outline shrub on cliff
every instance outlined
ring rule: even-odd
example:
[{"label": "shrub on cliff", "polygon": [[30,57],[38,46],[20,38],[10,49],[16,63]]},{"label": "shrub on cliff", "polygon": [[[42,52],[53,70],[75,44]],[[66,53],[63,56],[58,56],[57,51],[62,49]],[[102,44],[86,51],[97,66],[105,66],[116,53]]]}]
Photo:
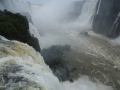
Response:
[{"label": "shrub on cliff", "polygon": [[26,20],[26,17],[23,16],[18,13],[17,14],[13,14],[12,12],[6,10],[5,9],[3,13],[0,13],[0,35],[1,35],[7,38],[7,39],[14,40],[12,39],[16,40],[26,43],[26,41],[29,45],[30,40],[29,42],[30,38],[30,35],[28,30],[29,30],[27,18]]},{"label": "shrub on cliff", "polygon": [[[29,45],[34,47],[36,50],[40,52],[40,49],[39,44],[37,38],[34,38],[36,37],[30,35],[29,31],[29,27],[27,18],[24,16],[23,16],[19,13],[15,13],[15,14],[9,11],[5,10],[4,11],[0,11],[0,35],[4,36],[5,37],[10,40],[14,40],[21,41],[21,42],[29,44]],[[34,43],[35,41],[35,45]]]}]

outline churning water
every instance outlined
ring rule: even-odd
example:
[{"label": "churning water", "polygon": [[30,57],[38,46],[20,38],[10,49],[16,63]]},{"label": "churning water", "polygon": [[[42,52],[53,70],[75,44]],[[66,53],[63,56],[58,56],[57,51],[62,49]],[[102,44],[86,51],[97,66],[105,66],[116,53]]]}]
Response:
[{"label": "churning water", "polygon": [[39,53],[37,52],[31,47],[26,44],[21,43],[16,41],[12,41],[0,40],[0,89],[3,90],[41,90],[102,90],[112,90],[112,88],[110,87],[108,87],[100,83],[93,83],[87,76],[83,76],[74,82],[73,83],[67,82],[69,81],[63,82],[59,82],[57,78],[52,74],[52,72],[46,64],[45,64],[43,59]]},{"label": "churning water", "polygon": [[[72,74],[75,81],[72,83],[68,81],[64,82],[60,82],[52,73],[48,66],[44,62],[42,56],[38,53],[31,47],[25,44],[16,41],[2,40],[0,42],[0,72],[1,70],[0,79],[0,89],[7,90],[27,90],[25,89],[32,90],[115,90],[113,89],[119,90],[120,83],[119,70],[120,66],[119,61],[120,59],[119,54],[120,50],[118,45],[112,42],[108,39],[104,38],[89,31],[89,32],[85,31],[91,29],[92,22],[94,15],[96,5],[97,1],[95,0],[82,0],[78,2],[72,2],[76,0],[58,1],[54,0],[44,5],[31,5],[30,3],[22,2],[19,0],[0,0],[0,10],[7,9],[14,12],[27,12],[32,16],[33,24],[29,23],[30,31],[33,35],[39,39],[40,45],[42,49],[49,47],[52,45],[64,44],[68,44],[72,46],[72,50],[66,53],[66,57],[70,60],[71,64],[69,65],[69,69],[74,68],[78,69]],[[82,4],[80,11],[79,10],[80,7],[76,7]],[[79,13],[74,12],[76,9]],[[87,32],[79,33],[83,31]]]}]

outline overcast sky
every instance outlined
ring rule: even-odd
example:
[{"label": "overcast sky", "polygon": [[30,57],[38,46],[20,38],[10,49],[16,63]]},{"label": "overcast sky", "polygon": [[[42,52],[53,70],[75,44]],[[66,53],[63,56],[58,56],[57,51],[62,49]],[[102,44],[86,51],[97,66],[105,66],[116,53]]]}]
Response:
[{"label": "overcast sky", "polygon": [[27,1],[32,3],[33,4],[43,4],[53,1],[63,1],[61,2],[68,1],[80,1],[78,0],[21,0],[23,1]]},{"label": "overcast sky", "polygon": [[22,0],[20,1],[24,1],[31,2],[33,4],[42,4],[52,1],[50,0]]},{"label": "overcast sky", "polygon": [[[31,4],[43,4],[53,1],[63,1],[61,2],[68,1],[82,1],[80,0],[20,0],[23,1],[31,2]],[[93,0],[84,0],[87,1],[95,1]]]}]

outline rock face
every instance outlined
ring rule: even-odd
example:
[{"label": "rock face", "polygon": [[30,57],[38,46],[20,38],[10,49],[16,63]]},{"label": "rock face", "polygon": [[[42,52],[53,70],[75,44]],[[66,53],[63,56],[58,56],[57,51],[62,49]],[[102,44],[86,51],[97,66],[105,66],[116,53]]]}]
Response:
[{"label": "rock face", "polygon": [[26,17],[21,15],[21,14],[18,13],[14,14],[12,12],[5,10],[3,11],[5,12],[1,11],[0,12],[0,35],[4,36],[5,37],[10,40],[15,40],[25,43],[29,44],[29,45],[34,47],[36,51],[40,52],[40,48],[39,43],[37,39],[38,38],[34,38],[36,37],[30,35],[28,21]]},{"label": "rock face", "polygon": [[120,33],[120,0],[98,0],[98,3],[97,3],[95,16],[93,22],[93,30],[94,32],[102,34],[111,38],[113,38],[117,37]]},{"label": "rock face", "polygon": [[54,45],[46,49],[41,50],[41,54],[43,57],[46,64],[49,65],[49,66],[53,72],[54,75],[57,76],[60,81],[65,81],[70,79],[70,73],[66,65],[69,64],[66,62],[68,62],[64,55],[64,54],[66,51],[70,51],[70,46],[68,45],[63,46],[59,45],[55,45],[54,47]]}]

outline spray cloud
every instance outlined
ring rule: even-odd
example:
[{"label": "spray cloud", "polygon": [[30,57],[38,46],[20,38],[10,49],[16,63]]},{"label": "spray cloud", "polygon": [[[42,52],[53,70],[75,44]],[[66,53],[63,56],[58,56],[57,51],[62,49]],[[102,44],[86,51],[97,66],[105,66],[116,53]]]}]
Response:
[{"label": "spray cloud", "polygon": [[[68,40],[69,41],[71,37],[68,35],[70,35],[70,31],[79,32],[85,29],[90,29],[91,27],[92,19],[94,14],[95,8],[97,1],[80,1],[70,0],[62,1],[64,0],[58,1],[54,0],[50,2],[43,5],[38,6],[40,7],[35,7],[35,5],[33,5],[33,10],[32,17],[35,27],[37,27],[39,32],[41,36],[40,42],[41,40],[41,46],[42,48],[49,47],[52,45],[61,44],[66,44]],[[77,12],[74,11],[78,10],[77,11]],[[38,9],[35,9],[36,8]],[[78,12],[80,13],[77,13]]]}]

